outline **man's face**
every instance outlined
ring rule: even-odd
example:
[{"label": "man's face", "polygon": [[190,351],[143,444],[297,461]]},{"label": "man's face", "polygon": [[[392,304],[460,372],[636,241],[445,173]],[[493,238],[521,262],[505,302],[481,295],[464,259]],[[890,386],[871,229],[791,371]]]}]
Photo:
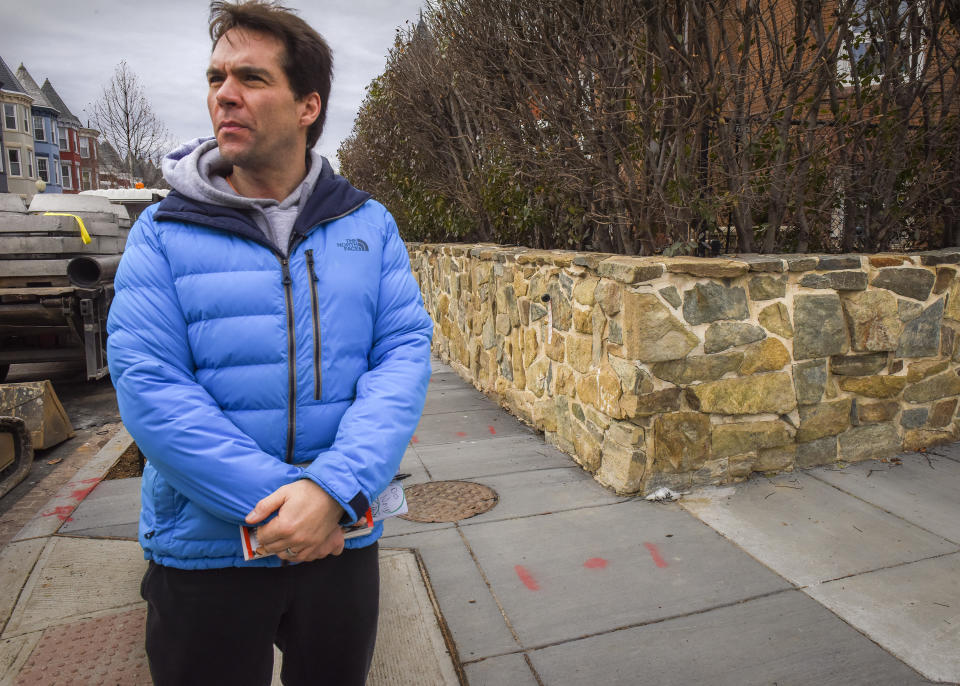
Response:
[{"label": "man's face", "polygon": [[319,98],[308,96],[301,100],[296,99],[283,69],[284,45],[272,35],[241,29],[230,29],[215,45],[207,75],[209,88],[207,104],[221,155],[228,163],[251,170],[273,166],[298,154],[302,158],[305,150],[307,129],[319,113]]}]

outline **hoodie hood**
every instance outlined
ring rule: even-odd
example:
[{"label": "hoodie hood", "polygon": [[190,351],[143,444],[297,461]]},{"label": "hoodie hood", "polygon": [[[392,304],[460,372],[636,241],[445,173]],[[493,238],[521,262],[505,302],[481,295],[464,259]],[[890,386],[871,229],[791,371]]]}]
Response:
[{"label": "hoodie hood", "polygon": [[308,174],[297,190],[281,202],[272,199],[250,198],[237,195],[224,178],[233,167],[221,159],[215,137],[193,139],[166,155],[162,162],[163,175],[174,190],[159,204],[155,219],[186,221],[236,233],[274,248],[264,229],[265,211],[285,210],[299,203],[299,211],[291,232],[304,235],[319,225],[349,214],[364,204],[372,196],[355,188],[345,179],[334,172],[327,159],[311,149]]}]

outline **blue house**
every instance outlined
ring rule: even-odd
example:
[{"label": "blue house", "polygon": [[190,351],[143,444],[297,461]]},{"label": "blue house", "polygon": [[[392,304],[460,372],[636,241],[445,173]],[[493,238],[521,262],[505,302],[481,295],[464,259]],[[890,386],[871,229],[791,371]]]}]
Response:
[{"label": "blue house", "polygon": [[33,99],[31,109],[34,140],[34,149],[37,177],[46,183],[45,193],[63,193],[63,187],[61,177],[61,161],[58,130],[58,116],[60,112],[48,99],[23,65],[18,66],[16,74],[18,80],[25,90]]}]

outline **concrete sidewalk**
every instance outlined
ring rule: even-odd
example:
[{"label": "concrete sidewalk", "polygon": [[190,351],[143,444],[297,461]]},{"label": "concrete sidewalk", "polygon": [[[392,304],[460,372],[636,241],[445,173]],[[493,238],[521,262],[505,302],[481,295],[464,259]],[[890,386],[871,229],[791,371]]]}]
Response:
[{"label": "concrete sidewalk", "polygon": [[[590,684],[913,684],[960,681],[960,443],[885,463],[874,462],[752,480],[734,488],[707,489],[688,495],[677,505],[614,496],[575,464],[439,363],[435,363],[426,410],[400,469],[411,474],[404,485],[459,480],[486,485],[498,493],[497,505],[484,513],[454,522],[389,521],[381,546],[383,616],[371,684],[571,685]],[[149,683],[141,646],[144,609],[137,590],[144,563],[134,541],[138,479],[102,483],[82,472],[59,502],[49,504],[0,555],[0,681],[13,684]]]}]

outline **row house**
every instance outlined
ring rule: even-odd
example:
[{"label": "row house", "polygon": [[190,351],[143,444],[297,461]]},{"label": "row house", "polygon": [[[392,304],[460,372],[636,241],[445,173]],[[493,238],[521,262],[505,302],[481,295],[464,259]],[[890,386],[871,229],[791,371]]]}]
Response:
[{"label": "row house", "polygon": [[83,190],[99,189],[97,143],[99,131],[86,126],[70,111],[47,78],[40,88],[22,63],[14,74],[0,56],[0,152],[0,192],[17,193],[29,201],[37,192],[56,193],[78,193]]},{"label": "row house", "polygon": [[38,192],[62,193],[61,181],[60,152],[58,144],[58,121],[59,111],[48,100],[22,63],[16,71],[17,79],[26,92],[34,100],[31,107],[34,142],[34,154],[38,181],[42,181],[43,188],[38,184]]}]

